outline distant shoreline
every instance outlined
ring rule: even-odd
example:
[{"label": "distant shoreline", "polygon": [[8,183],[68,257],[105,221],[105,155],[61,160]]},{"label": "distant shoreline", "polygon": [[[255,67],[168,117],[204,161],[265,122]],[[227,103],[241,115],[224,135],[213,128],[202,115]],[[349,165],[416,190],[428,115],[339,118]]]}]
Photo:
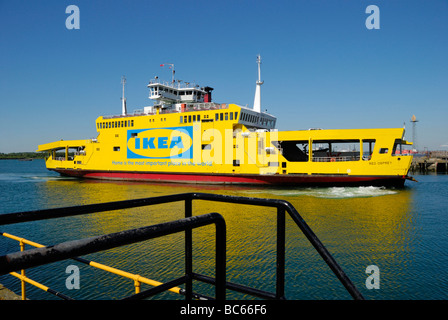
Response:
[{"label": "distant shoreline", "polygon": [[44,159],[46,154],[45,153],[29,152],[19,152],[17,153],[0,153],[0,160],[29,160],[40,159]]}]

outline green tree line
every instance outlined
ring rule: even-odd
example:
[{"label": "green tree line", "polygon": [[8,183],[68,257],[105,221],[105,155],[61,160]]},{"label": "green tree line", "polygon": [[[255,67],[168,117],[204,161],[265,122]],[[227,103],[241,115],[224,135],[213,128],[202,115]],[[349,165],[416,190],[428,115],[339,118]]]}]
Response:
[{"label": "green tree line", "polygon": [[15,153],[0,153],[0,159],[36,159],[45,158],[46,153],[28,152],[17,152]]}]

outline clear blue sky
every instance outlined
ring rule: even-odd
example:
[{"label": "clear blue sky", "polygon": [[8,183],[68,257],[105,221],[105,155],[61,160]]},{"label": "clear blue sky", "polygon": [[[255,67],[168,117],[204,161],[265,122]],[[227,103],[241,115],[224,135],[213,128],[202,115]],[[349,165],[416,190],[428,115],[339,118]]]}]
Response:
[{"label": "clear blue sky", "polygon": [[[126,91],[128,110],[132,111],[152,104],[145,84],[155,75],[170,80],[169,70],[159,66],[163,63],[175,63],[177,79],[195,81],[201,85],[214,87],[213,99],[217,102],[252,106],[257,75],[256,54],[262,54],[262,108],[277,116],[279,130],[307,129],[311,127],[330,128],[366,128],[401,127],[406,123],[408,141],[412,139],[411,116],[417,116],[417,141],[420,148],[426,147],[432,150],[448,150],[448,0],[368,0],[292,0],[218,0],[195,1],[111,0],[23,0],[0,0],[0,152],[35,151],[40,144],[62,139],[87,139],[97,136],[94,120],[101,115],[120,114],[121,78],[124,74],[127,79]],[[66,29],[66,6],[76,4],[80,11],[80,30]],[[365,13],[367,5],[377,5],[380,10],[380,30],[367,30],[365,23],[370,14]]]}]

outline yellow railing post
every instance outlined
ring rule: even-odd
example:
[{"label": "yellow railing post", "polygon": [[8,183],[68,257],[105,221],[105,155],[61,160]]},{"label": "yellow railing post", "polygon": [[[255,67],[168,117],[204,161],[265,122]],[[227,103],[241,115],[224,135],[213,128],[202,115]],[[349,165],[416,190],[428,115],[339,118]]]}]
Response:
[{"label": "yellow railing post", "polygon": [[141,282],[139,280],[140,276],[138,275],[136,275],[136,277],[134,279],[135,293],[137,294],[141,292]]},{"label": "yellow railing post", "polygon": [[[24,280],[22,278],[21,281],[21,294],[22,300],[26,300],[26,284]],[[25,250],[25,244],[23,241],[23,239],[20,239],[19,243],[20,245],[20,250],[23,251]],[[26,270],[22,269],[21,272],[22,277],[24,277],[26,276],[25,271]]]},{"label": "yellow railing post", "polygon": [[[135,292],[136,294],[141,292],[141,284],[144,283],[153,286],[159,286],[163,283],[143,277],[139,275],[134,274],[111,267],[92,261],[86,261],[88,265],[102,270],[134,280]],[[25,283],[27,282],[45,291],[51,289],[25,276],[25,270],[21,270],[21,275],[15,272],[11,272],[10,274],[20,279],[22,287],[22,300],[26,300],[26,292]],[[6,233],[0,233],[1,235],[14,240],[19,241],[20,245],[21,251],[25,251],[25,244],[40,248],[45,246],[41,244],[22,238]],[[167,290],[179,294],[181,293],[181,288],[177,287],[173,287]]]}]

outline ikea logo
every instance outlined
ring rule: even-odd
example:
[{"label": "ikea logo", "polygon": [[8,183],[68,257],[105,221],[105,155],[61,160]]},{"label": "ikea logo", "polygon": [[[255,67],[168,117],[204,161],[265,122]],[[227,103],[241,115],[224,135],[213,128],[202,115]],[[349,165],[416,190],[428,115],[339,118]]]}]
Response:
[{"label": "ikea logo", "polygon": [[174,128],[140,129],[141,130],[128,130],[127,135],[127,157],[130,159],[140,158],[161,159],[192,159],[192,127],[176,127]]}]

